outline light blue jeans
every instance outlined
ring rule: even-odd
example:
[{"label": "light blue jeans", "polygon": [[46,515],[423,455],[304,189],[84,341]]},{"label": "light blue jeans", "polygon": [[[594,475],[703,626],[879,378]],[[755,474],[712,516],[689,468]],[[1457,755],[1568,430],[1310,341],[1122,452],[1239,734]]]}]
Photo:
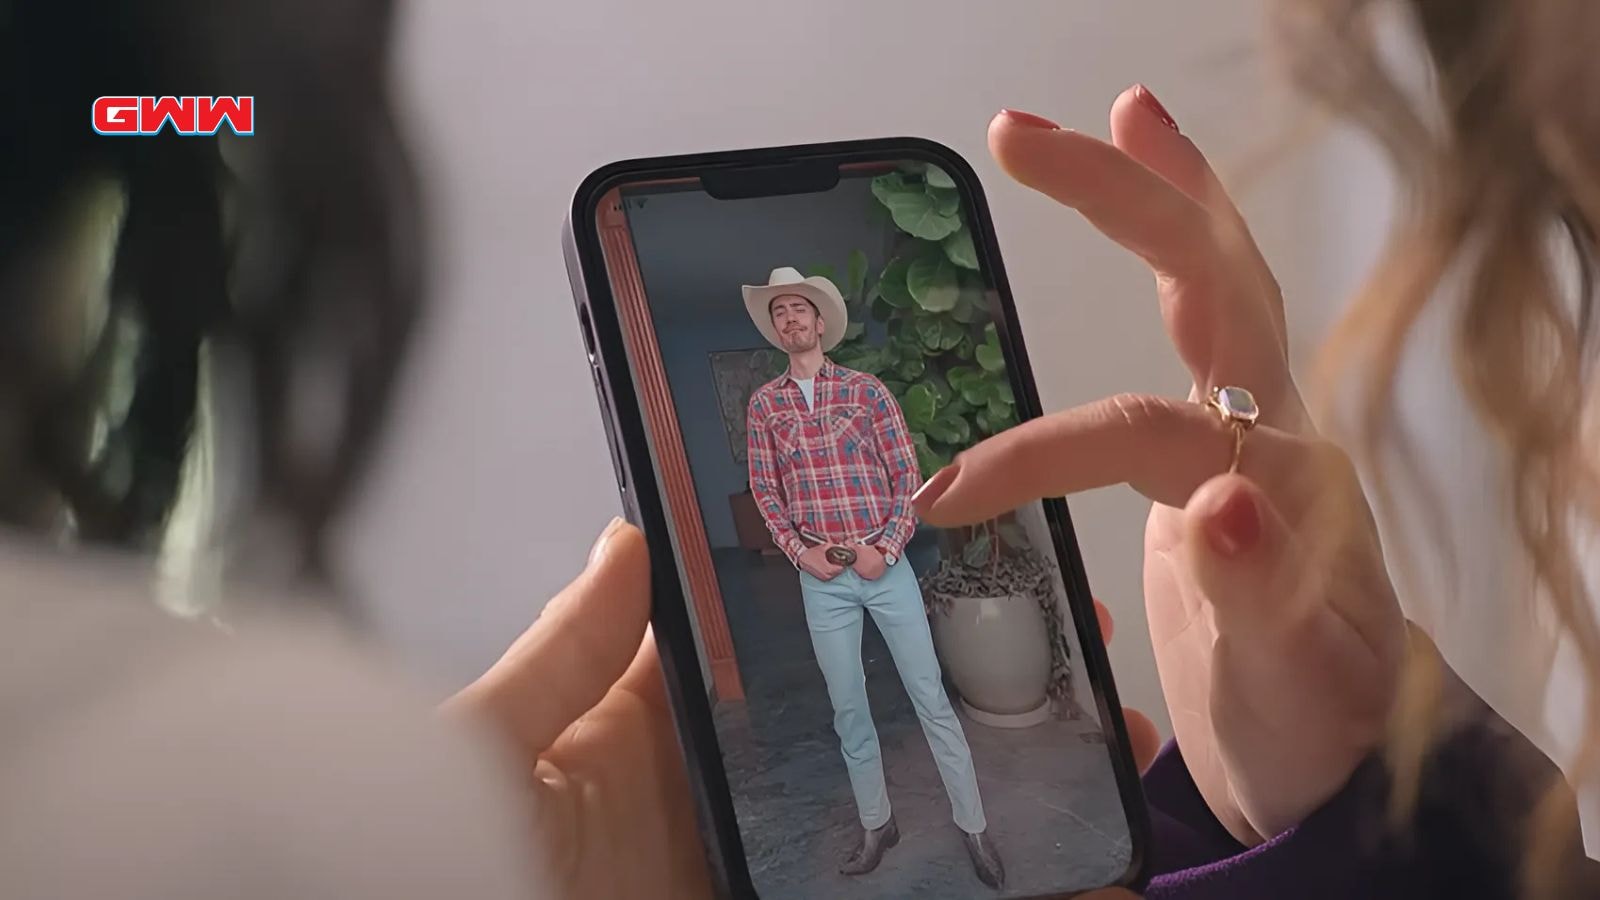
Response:
[{"label": "light blue jeans", "polygon": [[824,677],[834,712],[834,722],[863,827],[873,829],[883,826],[891,815],[878,738],[869,707],[861,649],[864,611],[870,612],[886,643],[914,707],[944,783],[957,827],[970,834],[987,829],[970,748],[944,689],[920,589],[911,566],[902,558],[877,581],[865,579],[850,568],[828,582],[800,572],[803,601],[815,656]]}]

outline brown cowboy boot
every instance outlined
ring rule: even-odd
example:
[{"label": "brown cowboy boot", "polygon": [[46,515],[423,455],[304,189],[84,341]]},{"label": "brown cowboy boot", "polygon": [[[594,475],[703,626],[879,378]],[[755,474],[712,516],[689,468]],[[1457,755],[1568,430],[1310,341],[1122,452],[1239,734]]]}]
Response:
[{"label": "brown cowboy boot", "polygon": [[870,830],[863,829],[862,841],[840,867],[839,873],[850,876],[865,874],[874,870],[880,863],[887,850],[893,847],[899,842],[900,834],[892,815],[888,822],[879,828]]},{"label": "brown cowboy boot", "polygon": [[1005,877],[1004,868],[997,849],[984,831],[976,834],[963,832],[964,842],[975,872],[980,881],[992,889],[999,889],[1003,885]]}]

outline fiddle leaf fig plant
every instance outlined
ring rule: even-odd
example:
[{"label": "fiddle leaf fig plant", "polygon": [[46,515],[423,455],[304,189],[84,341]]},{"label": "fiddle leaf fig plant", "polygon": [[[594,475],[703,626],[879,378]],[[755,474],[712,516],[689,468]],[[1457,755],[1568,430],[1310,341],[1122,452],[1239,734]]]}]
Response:
[{"label": "fiddle leaf fig plant", "polygon": [[[871,190],[876,202],[887,212],[896,230],[887,261],[875,277],[868,275],[866,254],[852,254],[846,278],[841,286],[853,323],[833,356],[842,365],[877,376],[901,401],[925,479],[948,464],[957,451],[1017,423],[1015,399],[1008,382],[998,338],[988,311],[975,243],[963,216],[960,192],[947,172],[933,165],[911,164],[873,179]],[[857,327],[869,319],[884,324],[880,335]],[[831,275],[827,266],[813,272]]]},{"label": "fiddle leaf fig plant", "polygon": [[[831,266],[817,266],[807,273],[828,276],[842,292],[852,321],[842,342],[830,355],[841,365],[877,376],[899,400],[925,479],[949,464],[955,453],[1019,423],[1018,413],[995,323],[989,312],[976,244],[963,212],[961,195],[952,176],[935,165],[912,163],[872,179],[871,190],[879,215],[886,214],[895,229],[884,265],[871,273],[866,253],[851,253],[842,281]],[[1053,654],[1050,694],[1058,698],[1071,696],[1070,654],[1050,576],[1052,561],[1032,548],[1022,527],[1010,515],[975,527],[941,532],[941,563],[922,580],[929,613],[947,611],[954,598],[1016,596],[1034,598],[1044,618]]]}]

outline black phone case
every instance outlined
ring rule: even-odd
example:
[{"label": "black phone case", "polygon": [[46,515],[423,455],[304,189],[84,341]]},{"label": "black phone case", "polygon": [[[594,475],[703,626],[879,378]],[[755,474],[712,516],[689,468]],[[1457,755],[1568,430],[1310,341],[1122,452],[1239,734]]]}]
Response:
[{"label": "black phone case", "polygon": [[[643,531],[649,546],[652,575],[652,621],[714,882],[721,897],[758,898],[748,868],[683,592],[661,492],[654,475],[643,410],[638,402],[622,330],[595,224],[597,206],[612,188],[635,181],[695,177],[705,180],[712,195],[732,197],[827,189],[828,172],[836,182],[839,164],[916,161],[936,163],[955,179],[969,210],[983,276],[998,300],[994,326],[1011,365],[1007,367],[1021,420],[1039,417],[1042,411],[986,201],[975,170],[954,150],[922,138],[887,138],[637,159],[612,163],[593,172],[578,187],[563,227],[564,256],[626,517]],[[1150,835],[1149,818],[1081,556],[1065,500],[1045,499],[1044,510],[1069,596],[1069,603],[1100,718],[1111,723],[1107,739],[1130,834],[1131,856],[1127,872],[1110,886],[1137,884],[1143,877]]]}]

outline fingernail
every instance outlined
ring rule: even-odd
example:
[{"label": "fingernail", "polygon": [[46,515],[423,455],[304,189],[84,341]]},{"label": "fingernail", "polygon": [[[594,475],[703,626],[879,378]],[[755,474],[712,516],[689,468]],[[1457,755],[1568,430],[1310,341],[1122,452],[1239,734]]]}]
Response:
[{"label": "fingernail", "polygon": [[1041,116],[1028,112],[1009,109],[1002,109],[1001,114],[1020,126],[1037,129],[1048,130],[1060,130],[1060,126],[1056,123]]},{"label": "fingernail", "polygon": [[621,517],[613,517],[597,539],[588,556],[587,565],[591,567],[603,556],[610,539],[625,522]]},{"label": "fingernail", "polygon": [[1248,552],[1259,542],[1261,531],[1261,517],[1255,500],[1248,492],[1240,490],[1234,492],[1211,516],[1207,528],[1208,536],[1216,552],[1225,557],[1235,557]]},{"label": "fingernail", "polygon": [[939,499],[946,491],[959,473],[960,469],[959,463],[952,463],[939,471],[913,494],[912,499],[913,506],[919,509],[924,509]]},{"label": "fingernail", "polygon": [[1175,120],[1151,91],[1144,84],[1136,85],[1135,92],[1136,99],[1159,119],[1176,133],[1182,133]]}]

